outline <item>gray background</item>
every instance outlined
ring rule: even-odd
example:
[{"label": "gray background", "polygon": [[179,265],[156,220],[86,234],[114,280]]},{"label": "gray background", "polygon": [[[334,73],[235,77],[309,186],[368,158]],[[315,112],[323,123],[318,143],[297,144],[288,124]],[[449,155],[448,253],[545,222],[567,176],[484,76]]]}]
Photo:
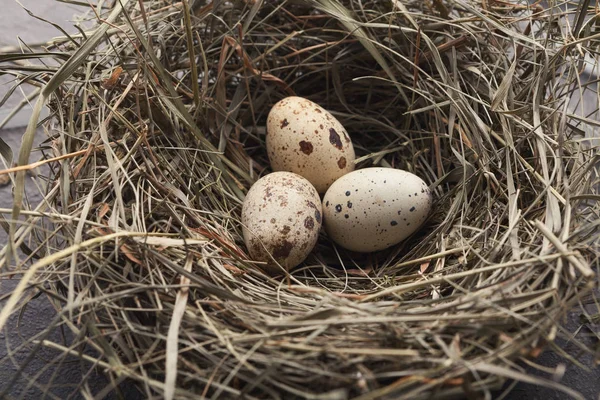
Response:
[{"label": "gray background", "polygon": [[[14,0],[0,0],[0,51],[6,51],[8,47],[21,46],[25,43],[30,44],[45,42],[56,36],[62,36],[61,32],[47,23],[30,17],[24,9]],[[52,0],[19,0],[23,6],[47,20],[57,24],[68,32],[76,31],[73,27],[74,17],[82,12],[83,8]],[[5,105],[0,108],[0,123],[8,112],[24,98],[20,91],[14,94]],[[10,77],[0,77],[0,99],[3,97],[9,87]],[[26,110],[6,127],[24,125],[27,121],[27,114]]]},{"label": "gray background", "polygon": [[[89,371],[89,365],[80,363],[77,359],[67,359],[58,371],[50,368],[44,369],[48,364],[48,360],[57,355],[46,350],[29,362],[24,376],[15,383],[9,384],[16,370],[26,361],[30,351],[30,347],[14,351],[24,340],[44,330],[55,313],[50,303],[43,296],[30,302],[21,319],[13,318],[4,332],[0,332],[0,391],[8,389],[11,397],[40,398],[41,390],[49,388],[54,395],[47,398],[80,398],[77,388],[81,375]],[[13,0],[0,0],[0,49],[18,45],[17,36],[27,43],[41,42],[62,34],[53,27],[41,21],[34,20]],[[561,382],[581,392],[587,399],[596,400],[600,399],[600,367],[594,367],[591,356],[579,357],[582,362],[591,368],[588,372],[566,361],[551,351],[545,351],[536,362],[548,367],[555,367],[562,363],[566,368],[565,374]],[[50,0],[21,0],[22,4],[36,13],[53,22],[58,23],[69,32],[73,32],[73,16],[81,12],[82,8]],[[547,389],[519,383],[507,398],[512,399],[553,400],[565,399],[566,395]],[[14,154],[18,152],[21,138],[28,115],[28,110],[24,110],[13,122],[0,131],[0,136],[12,147]],[[11,187],[7,186],[0,186],[0,208],[12,208]],[[23,97],[23,92],[18,92],[0,110],[0,123],[11,107],[20,102]],[[109,383],[99,374],[88,392],[97,394]],[[33,185],[33,178],[29,177],[29,201],[35,205],[40,199]],[[577,312],[568,317],[568,329],[573,332],[580,328]],[[37,382],[51,385],[45,388],[27,387],[28,377],[38,373]],[[570,355],[577,356],[577,347],[560,338],[558,342]],[[130,399],[139,397],[133,389],[126,383],[121,385],[124,397]],[[17,283],[13,280],[0,281],[0,294],[7,293]],[[0,99],[8,88],[8,79],[0,77]],[[61,332],[53,332],[49,339],[57,341],[70,340],[61,336]],[[0,229],[0,245],[6,242],[6,234]],[[590,334],[583,328],[577,338]],[[38,144],[44,136],[41,131],[38,136]],[[0,169],[6,167],[0,164]]]}]

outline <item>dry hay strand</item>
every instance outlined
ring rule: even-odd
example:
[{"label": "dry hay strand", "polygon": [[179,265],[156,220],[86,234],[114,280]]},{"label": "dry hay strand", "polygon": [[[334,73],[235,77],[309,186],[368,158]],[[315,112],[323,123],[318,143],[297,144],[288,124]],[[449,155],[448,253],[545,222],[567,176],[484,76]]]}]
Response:
[{"label": "dry hay strand", "polygon": [[[2,56],[0,72],[39,86],[39,96],[12,176],[16,203],[4,224],[11,238],[3,253],[3,274],[24,273],[21,283],[5,300],[0,326],[35,293],[45,293],[59,312],[49,331],[59,326],[74,337],[68,345],[37,337],[34,345],[60,350],[55,362],[73,354],[112,377],[108,392],[125,378],[136,381],[145,397],[196,398],[414,399],[488,395],[508,378],[554,387],[578,399],[581,395],[549,379],[527,376],[518,360],[534,356],[560,333],[560,320],[573,306],[591,299],[597,280],[598,205],[596,143],[587,136],[596,126],[597,105],[581,104],[582,96],[594,88],[579,77],[597,46],[596,20],[588,19],[587,3],[574,11],[557,3],[529,5],[524,1],[381,1],[311,0],[182,2],[122,0],[90,11],[87,18],[96,24],[86,32],[56,39],[42,48]],[[350,253],[332,244],[323,232],[312,256],[289,274],[267,277],[244,250],[239,220],[243,196],[256,179],[270,171],[264,144],[266,115],[275,102],[291,94],[301,95],[332,111],[350,133],[359,157],[358,168],[375,165],[409,170],[426,180],[434,194],[434,210],[423,229],[392,249],[367,255]],[[22,202],[26,170],[43,164],[49,166],[49,176],[36,178],[45,200],[34,210]],[[47,102],[51,111],[40,164],[26,163],[41,108]]]}]

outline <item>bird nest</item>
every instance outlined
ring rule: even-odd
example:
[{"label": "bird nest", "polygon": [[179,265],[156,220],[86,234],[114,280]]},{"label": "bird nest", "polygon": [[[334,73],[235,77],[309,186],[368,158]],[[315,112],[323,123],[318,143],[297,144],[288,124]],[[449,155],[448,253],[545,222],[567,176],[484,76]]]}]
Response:
[{"label": "bird nest", "polygon": [[[72,333],[72,344],[38,340],[36,345],[60,350],[55,363],[72,354],[108,375],[114,390],[126,378],[137,384],[142,395],[170,398],[428,399],[490,394],[510,378],[545,384],[578,396],[550,379],[527,377],[519,361],[534,356],[560,333],[560,321],[567,311],[595,291],[598,230],[596,149],[589,138],[597,108],[578,100],[589,88],[580,77],[594,45],[595,22],[586,18],[587,10],[503,0],[361,1],[336,0],[218,1],[122,0],[92,9],[85,18],[95,26],[55,40],[38,52],[29,50],[4,58],[1,70],[39,87],[39,95],[13,175],[15,202],[3,261],[17,260],[22,282],[5,300],[0,326],[36,292],[46,293],[60,313],[53,324]],[[255,180],[271,171],[265,148],[265,119],[274,103],[289,95],[303,96],[329,110],[349,132],[357,153],[356,168],[383,166],[410,171],[426,181],[433,195],[433,211],[420,231],[388,250],[367,254],[351,253],[335,245],[323,231],[313,252],[301,265],[284,274],[266,275],[244,247],[240,217],[243,198]],[[25,171],[43,164],[50,168],[46,178],[38,177],[45,201],[32,210],[23,201]],[[32,140],[44,103],[50,108],[40,163],[28,164]],[[60,67],[44,62],[32,67],[23,59],[59,59]]]}]

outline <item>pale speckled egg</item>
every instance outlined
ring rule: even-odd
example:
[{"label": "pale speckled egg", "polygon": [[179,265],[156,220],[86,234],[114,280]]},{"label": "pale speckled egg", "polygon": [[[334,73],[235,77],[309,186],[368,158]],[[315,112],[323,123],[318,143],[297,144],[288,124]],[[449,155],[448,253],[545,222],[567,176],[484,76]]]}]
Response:
[{"label": "pale speckled egg", "polygon": [[313,184],[319,193],[324,193],[333,182],[345,174],[354,170],[355,153],[352,142],[347,132],[338,120],[329,112],[312,101],[296,96],[292,96],[283,99],[274,105],[268,116],[267,127],[266,145],[271,166],[274,171],[289,171],[301,175]]},{"label": "pale speckled egg", "polygon": [[371,252],[385,249],[402,241],[416,231],[426,219],[431,209],[432,197],[428,186],[421,178],[407,171],[390,168],[373,167],[355,171],[343,176],[330,186],[323,199],[324,227],[329,237],[335,242],[346,249],[358,252]]},{"label": "pale speckled egg", "polygon": [[253,260],[266,262],[265,270],[269,272],[281,272],[281,268],[276,263],[289,270],[304,261],[316,244],[321,226],[322,220],[322,207],[319,195],[309,181],[296,174],[288,172],[274,172],[263,177],[253,184],[248,192],[243,203],[242,212],[242,220],[244,241],[249,253]]}]

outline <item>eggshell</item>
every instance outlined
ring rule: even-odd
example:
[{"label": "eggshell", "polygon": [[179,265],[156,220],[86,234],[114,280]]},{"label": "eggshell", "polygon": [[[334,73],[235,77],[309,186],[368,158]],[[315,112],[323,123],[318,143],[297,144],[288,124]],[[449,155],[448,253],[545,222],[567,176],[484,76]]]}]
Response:
[{"label": "eggshell", "polygon": [[406,171],[396,169],[375,167],[358,170],[345,175],[333,183],[326,193],[323,200],[324,226],[329,237],[342,247],[359,252],[370,252],[384,249],[400,242],[416,231],[424,222],[431,209],[432,197],[427,185],[420,177]]},{"label": "eggshell", "polygon": [[285,98],[274,105],[268,116],[267,127],[266,145],[271,166],[274,171],[288,171],[296,173],[308,179],[315,187],[319,193],[324,193],[335,180],[349,172],[354,170],[355,152],[350,138],[347,132],[338,120],[330,113],[312,101],[299,97],[293,96]]},{"label": "eggshell", "polygon": [[253,260],[267,262],[265,269],[270,272],[282,271],[277,263],[288,270],[301,263],[309,254],[316,244],[322,221],[322,211],[320,198],[316,190],[307,180],[296,174],[288,172],[274,172],[258,180],[250,189],[243,203],[242,212],[243,235],[246,246]]}]

